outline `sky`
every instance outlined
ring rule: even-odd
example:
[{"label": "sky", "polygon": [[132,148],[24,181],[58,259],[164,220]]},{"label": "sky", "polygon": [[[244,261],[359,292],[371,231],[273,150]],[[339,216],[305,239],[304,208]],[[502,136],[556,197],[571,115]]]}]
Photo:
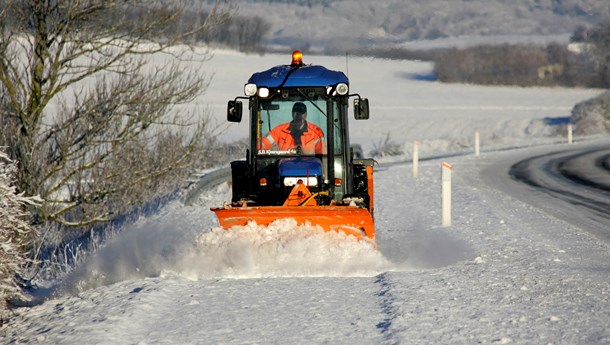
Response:
[{"label": "sky", "polygon": [[[386,137],[405,150],[404,156],[379,157],[375,172],[375,218],[378,249],[341,234],[321,232],[314,227],[283,219],[266,227],[252,224],[227,231],[220,229],[210,208],[230,199],[230,190],[226,182],[200,194],[194,205],[186,206],[180,199],[170,203],[158,214],[141,219],[112,240],[51,290],[41,289],[39,303],[15,310],[17,316],[0,329],[1,343],[14,344],[407,344],[415,343],[562,344],[610,344],[610,242],[590,229],[584,218],[604,222],[602,218],[510,178],[510,166],[526,158],[560,151],[569,153],[610,144],[605,137],[578,137],[571,145],[562,137],[550,137],[544,118],[568,117],[573,104],[600,94],[600,90],[548,88],[490,87],[440,83],[419,77],[431,74],[430,63],[343,57],[304,56],[305,63],[315,63],[347,72],[352,90],[370,99],[371,119],[350,123],[352,140],[362,145],[366,155],[377,149]],[[242,94],[248,75],[275,65],[289,63],[289,56],[270,55],[262,56],[217,51],[208,66],[215,74],[207,93],[194,101],[193,108],[207,104],[219,122],[224,120],[226,101]],[[441,226],[440,172],[443,161],[452,165],[452,225]],[[229,126],[222,136],[227,142],[246,136],[246,123]],[[420,141],[419,175],[413,177],[410,150],[414,140]],[[474,131],[481,132],[481,155],[473,155]],[[541,179],[554,180],[542,172]]]}]

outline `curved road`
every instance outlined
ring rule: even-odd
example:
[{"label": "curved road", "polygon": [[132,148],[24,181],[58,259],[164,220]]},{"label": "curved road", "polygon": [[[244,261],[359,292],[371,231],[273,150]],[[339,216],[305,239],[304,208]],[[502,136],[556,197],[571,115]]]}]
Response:
[{"label": "curved road", "polygon": [[[504,171],[508,171],[513,180],[503,181],[493,176],[499,173],[495,167],[491,167],[483,174],[488,183],[494,184],[507,193],[529,203],[596,235],[606,241],[610,241],[610,140],[606,139],[572,145],[562,145],[561,150],[556,147],[538,152],[533,156],[525,158],[523,152],[507,162],[512,162],[510,167],[503,166]],[[520,186],[515,183],[519,182]]]}]

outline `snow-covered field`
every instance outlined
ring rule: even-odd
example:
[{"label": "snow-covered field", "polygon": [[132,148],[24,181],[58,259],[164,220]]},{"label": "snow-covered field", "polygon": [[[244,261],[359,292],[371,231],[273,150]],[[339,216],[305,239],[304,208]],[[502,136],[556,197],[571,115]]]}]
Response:
[{"label": "snow-covered field", "polygon": [[[305,56],[304,61],[348,71],[352,90],[371,100],[371,120],[351,123],[352,139],[370,153],[387,135],[407,151],[413,140],[421,141],[422,157],[440,156],[420,162],[419,178],[412,178],[410,162],[397,162],[410,156],[383,158],[376,172],[376,226],[379,250],[337,234],[321,233],[310,227],[295,228],[289,220],[264,228],[250,226],[230,232],[220,231],[210,208],[231,198],[227,184],[202,195],[193,207],[174,202],[156,216],[140,220],[136,226],[122,234],[63,282],[63,286],[40,305],[16,310],[18,315],[0,330],[3,343],[80,344],[447,344],[499,343],[536,344],[610,344],[610,245],[581,227],[551,215],[526,202],[532,193],[548,207],[562,203],[509,179],[507,167],[521,158],[554,150],[610,143],[605,138],[577,138],[577,144],[566,145],[563,138],[547,138],[543,118],[568,117],[573,104],[596,95],[600,91],[553,88],[534,89],[442,84],[425,80],[432,68],[428,63],[337,57]],[[218,51],[209,66],[216,73],[209,92],[197,102],[210,105],[219,120],[224,120],[226,101],[242,94],[242,87],[251,73],[278,64],[288,64],[289,56],[249,56]],[[441,228],[440,191],[440,165],[444,160],[453,165],[453,224]],[[231,126],[224,135],[227,141],[246,136],[246,123]],[[481,132],[482,154],[478,158],[471,154],[474,131]],[[509,195],[496,188],[499,183],[513,194]]]}]

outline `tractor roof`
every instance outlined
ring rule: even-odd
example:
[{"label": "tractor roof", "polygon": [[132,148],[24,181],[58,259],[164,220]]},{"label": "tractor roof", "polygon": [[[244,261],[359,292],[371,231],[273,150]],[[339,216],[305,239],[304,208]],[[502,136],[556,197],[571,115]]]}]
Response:
[{"label": "tractor roof", "polygon": [[288,87],[323,87],[329,85],[335,85],[339,83],[349,83],[348,79],[343,72],[330,70],[322,66],[312,65],[293,66],[287,65],[279,65],[268,70],[256,73],[251,76],[247,83],[254,83],[259,87],[264,87],[273,88],[281,86]]}]

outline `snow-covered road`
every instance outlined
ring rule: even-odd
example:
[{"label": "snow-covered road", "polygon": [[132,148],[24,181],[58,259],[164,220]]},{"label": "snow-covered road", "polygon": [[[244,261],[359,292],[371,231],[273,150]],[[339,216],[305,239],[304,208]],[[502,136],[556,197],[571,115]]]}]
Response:
[{"label": "snow-covered road", "polygon": [[[595,90],[507,88],[440,84],[407,78],[410,73],[430,73],[428,63],[354,59],[349,63],[353,89],[371,99],[372,120],[352,125],[353,136],[368,152],[387,133],[406,148],[414,139],[422,142],[420,157],[438,156],[443,158],[421,160],[418,178],[412,178],[410,163],[383,164],[376,170],[376,225],[379,250],[337,234],[321,233],[307,226],[296,228],[289,220],[266,227],[249,226],[229,232],[216,228],[216,220],[209,208],[231,199],[227,184],[214,188],[190,206],[174,202],[157,215],[143,220],[107,245],[63,282],[62,289],[40,305],[16,310],[17,316],[0,330],[0,342],[11,344],[484,344],[610,344],[610,244],[590,232],[586,213],[510,178],[510,167],[525,158],[573,148],[546,136],[545,117],[566,117],[574,103],[599,93]],[[211,65],[218,67],[219,84],[212,84],[211,104],[223,118],[226,101],[241,93],[243,83],[254,70],[287,61],[279,56],[260,57],[221,52]],[[440,195],[440,165],[445,160],[453,166],[453,222],[451,227],[441,228]],[[306,61],[341,69],[345,59],[329,57],[306,57]],[[473,130],[480,130],[483,150],[479,158],[470,153]],[[244,135],[242,123],[227,134],[230,138]],[[578,148],[600,141],[579,138]],[[568,222],[549,210],[557,210],[570,217]]]},{"label": "snow-covered road", "polygon": [[[174,206],[164,214],[145,222],[116,248],[111,247],[88,267],[87,272],[104,269],[102,263],[119,265],[120,275],[107,267],[103,275],[116,277],[118,282],[50,300],[35,308],[19,310],[20,315],[8,329],[8,343],[88,344],[304,344],[489,343],[602,344],[610,341],[607,323],[610,316],[610,245],[586,231],[499,191],[493,185],[500,180],[511,181],[507,171],[499,168],[529,154],[527,149],[451,158],[454,169],[454,217],[452,227],[440,228],[439,195],[440,160],[422,161],[419,179],[411,178],[409,164],[395,165],[377,172],[378,212],[376,216],[380,254],[354,243],[342,246],[310,235],[291,244],[281,229],[261,236],[249,231],[250,242],[225,240],[202,233],[213,220],[206,207],[222,197],[223,187],[216,190],[221,196],[206,195],[193,207]],[[150,252],[135,258],[123,253],[126,248],[136,252],[142,236],[148,236],[164,230],[166,236],[186,231],[201,236],[195,254],[175,241],[169,248],[182,248],[180,257]],[[155,262],[160,275],[149,274],[149,278],[136,278],[143,262]],[[292,270],[269,259],[295,264]],[[538,152],[556,150],[556,145],[537,148]],[[523,188],[519,197],[538,192]],[[283,245],[270,246],[269,237]],[[217,267],[214,271],[205,270],[204,265]],[[547,205],[557,205],[548,196]]]}]

